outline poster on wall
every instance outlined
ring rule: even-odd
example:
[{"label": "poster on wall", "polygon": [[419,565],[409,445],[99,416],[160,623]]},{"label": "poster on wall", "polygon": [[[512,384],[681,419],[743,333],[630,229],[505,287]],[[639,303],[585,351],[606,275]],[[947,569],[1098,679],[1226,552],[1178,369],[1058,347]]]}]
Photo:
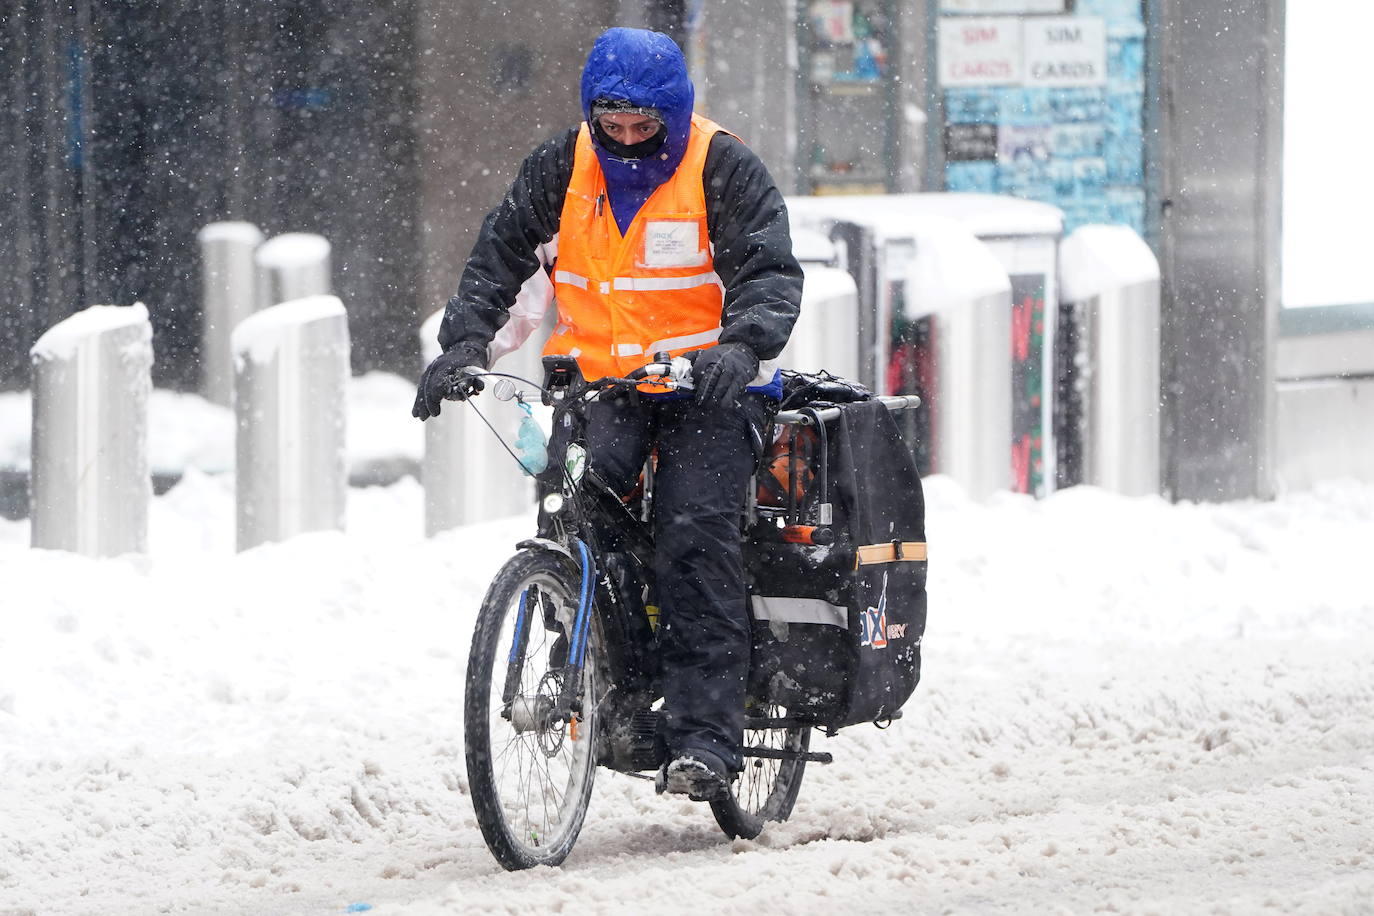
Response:
[{"label": "poster on wall", "polygon": [[1013,492],[1032,494],[1038,497],[1047,495],[1044,454],[1044,432],[1046,327],[1045,323],[1046,275],[1041,272],[1011,275],[1013,316],[1012,345],[1012,405],[1013,409],[1011,455]]},{"label": "poster on wall", "polygon": [[944,153],[947,161],[964,162],[984,161],[991,162],[998,158],[999,142],[999,133],[997,124],[978,123],[964,124],[946,124],[944,135]]},{"label": "poster on wall", "polygon": [[[941,17],[938,71],[942,94],[945,188],[950,191],[1006,194],[1053,204],[1064,212],[1066,233],[1085,223],[1124,223],[1144,236],[1144,90],[1145,28],[1138,4],[1076,0],[1077,15]],[[987,155],[994,136],[996,155]]]},{"label": "poster on wall", "polygon": [[810,14],[812,26],[819,39],[830,44],[846,45],[854,43],[855,35],[853,28],[854,4],[848,0],[819,0],[811,5]]},{"label": "poster on wall", "polygon": [[1012,17],[961,18],[941,18],[937,35],[939,58],[939,83],[946,87],[965,87],[1015,85],[1022,81],[1022,20]]}]

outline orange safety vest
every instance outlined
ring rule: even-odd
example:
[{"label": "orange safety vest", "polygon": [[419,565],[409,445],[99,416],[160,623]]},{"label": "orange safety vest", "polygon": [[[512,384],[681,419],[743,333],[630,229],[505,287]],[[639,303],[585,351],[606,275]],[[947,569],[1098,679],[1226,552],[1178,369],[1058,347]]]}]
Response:
[{"label": "orange safety vest", "polygon": [[594,151],[588,126],[584,122],[577,137],[572,175],[562,210],[553,285],[560,320],[543,353],[574,355],[586,379],[625,374],[648,363],[657,352],[666,351],[673,355],[713,346],[720,335],[724,287],[714,268],[707,226],[703,172],[710,140],[723,127],[694,114],[685,155],[673,175],[653,191],[622,236],[609,205],[603,173]]}]

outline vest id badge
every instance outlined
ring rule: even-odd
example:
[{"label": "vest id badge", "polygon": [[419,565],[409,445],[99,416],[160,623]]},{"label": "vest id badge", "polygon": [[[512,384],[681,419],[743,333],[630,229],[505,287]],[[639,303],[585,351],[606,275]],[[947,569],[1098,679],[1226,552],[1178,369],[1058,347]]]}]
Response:
[{"label": "vest id badge", "polygon": [[707,252],[699,247],[699,222],[695,220],[648,220],[645,225],[643,258],[640,266],[651,268],[672,268],[701,266],[706,262]]}]

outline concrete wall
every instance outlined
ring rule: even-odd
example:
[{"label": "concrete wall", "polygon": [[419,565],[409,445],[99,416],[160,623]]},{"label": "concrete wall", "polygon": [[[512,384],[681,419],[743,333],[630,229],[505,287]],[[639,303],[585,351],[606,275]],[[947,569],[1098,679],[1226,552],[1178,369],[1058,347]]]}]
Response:
[{"label": "concrete wall", "polygon": [[1277,387],[1277,485],[1282,490],[1302,490],[1324,480],[1349,477],[1374,483],[1374,378],[1326,379],[1281,381]]},{"label": "concrete wall", "polygon": [[480,222],[506,191],[524,157],[541,141],[577,123],[581,117],[578,87],[582,68],[594,37],[613,22],[619,6],[614,0],[571,0],[557,4],[506,5],[473,0],[421,0],[417,18],[417,111],[420,172],[420,244],[422,254],[419,315],[442,306],[454,292]]},{"label": "concrete wall", "polygon": [[897,192],[912,192],[936,189],[936,178],[929,167],[928,125],[936,121],[938,113],[932,110],[933,58],[931,52],[931,41],[937,12],[931,3],[898,3],[898,31],[900,38],[898,65],[899,90],[897,114],[901,125],[898,149],[897,176]]},{"label": "concrete wall", "polygon": [[705,3],[695,29],[685,38],[697,91],[697,110],[739,135],[763,160],[785,194],[797,189],[796,18],[794,0],[747,0],[736,3]]},{"label": "concrete wall", "polygon": [[[801,175],[805,157],[798,149],[799,137],[807,133],[805,120],[807,105],[800,95],[808,91],[804,73],[799,72],[798,17],[804,15],[809,3],[796,0],[707,0],[697,18],[688,17],[685,42],[698,92],[698,109],[736,133],[763,159],[784,194],[801,193],[811,186]],[[924,109],[926,102],[928,3],[897,2],[891,6],[896,20],[897,46],[891,51],[899,80],[896,103],[899,125],[896,140],[896,191],[914,191],[920,189],[925,159]],[[881,125],[856,125],[855,129],[881,132]]]},{"label": "concrete wall", "polygon": [[1374,482],[1374,304],[1285,309],[1281,314],[1277,354],[1277,484],[1281,490],[1304,489],[1322,480],[1346,476]]}]

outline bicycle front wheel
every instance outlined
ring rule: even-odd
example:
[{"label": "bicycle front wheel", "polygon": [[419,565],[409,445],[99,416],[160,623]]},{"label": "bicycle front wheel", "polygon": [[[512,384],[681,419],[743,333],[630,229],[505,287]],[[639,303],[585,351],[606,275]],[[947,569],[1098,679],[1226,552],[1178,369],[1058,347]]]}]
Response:
[{"label": "bicycle front wheel", "polygon": [[[479,611],[469,661],[465,701],[465,738],[468,781],[478,824],[493,855],[508,870],[560,864],[571,851],[584,821],[595,774],[595,745],[599,722],[596,714],[597,626],[589,626],[585,648],[575,644],[573,631],[581,586],[579,569],[565,557],[543,548],[522,550],[503,567],[490,586]],[[583,656],[581,690],[566,684],[569,657]]]}]

